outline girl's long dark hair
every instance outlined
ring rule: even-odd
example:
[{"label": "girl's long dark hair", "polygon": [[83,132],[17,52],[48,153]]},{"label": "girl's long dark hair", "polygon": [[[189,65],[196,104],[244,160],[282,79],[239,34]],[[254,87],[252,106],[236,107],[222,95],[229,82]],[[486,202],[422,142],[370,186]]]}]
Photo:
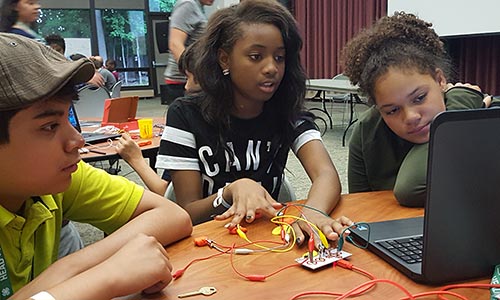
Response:
[{"label": "girl's long dark hair", "polygon": [[3,0],[2,4],[0,7],[0,32],[8,32],[11,28],[17,21],[18,17],[18,13],[17,12],[14,8],[20,0]]},{"label": "girl's long dark hair", "polygon": [[276,118],[276,122],[284,136],[289,136],[286,131],[290,130],[291,126],[304,109],[304,101],[306,89],[306,76],[300,61],[300,51],[302,47],[302,40],[295,20],[288,10],[275,0],[254,0],[243,2],[234,6],[216,11],[209,20],[205,31],[196,46],[197,57],[193,72],[205,94],[201,101],[201,107],[204,119],[219,130],[219,134],[230,129],[230,113],[233,103],[233,90],[230,76],[224,76],[218,61],[219,48],[230,54],[236,41],[242,37],[244,26],[250,24],[270,24],[275,26],[280,30],[286,50],[285,73],[280,85],[271,99],[266,102],[264,109],[271,111]]}]

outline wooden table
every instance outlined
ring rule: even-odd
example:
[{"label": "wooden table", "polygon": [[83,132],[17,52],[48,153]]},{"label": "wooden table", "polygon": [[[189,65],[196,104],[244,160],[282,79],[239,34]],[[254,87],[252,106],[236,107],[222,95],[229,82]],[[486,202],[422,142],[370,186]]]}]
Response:
[{"label": "wooden table", "polygon": [[[92,149],[106,154],[91,152],[81,154],[82,160],[86,162],[109,161],[115,161],[122,158],[120,156],[116,151],[116,148],[113,146],[109,147],[109,143],[105,142],[89,146],[84,146],[88,149]],[[141,146],[142,154],[144,158],[148,158],[150,167],[155,169],[156,160],[161,139],[161,134],[159,128],[154,128],[154,137],[151,139],[140,139],[134,140],[139,143],[142,142],[151,141],[151,144],[143,146]],[[163,118],[154,118],[153,120],[154,124],[164,124],[165,122]],[[82,130],[86,131],[94,130],[97,128],[89,127],[82,127]],[[113,141],[113,145],[116,144],[117,141]],[[89,119],[91,121],[95,121],[90,119]],[[137,132],[137,136],[139,135]]]},{"label": "wooden table", "polygon": [[[186,299],[288,299],[301,292],[317,290],[340,292],[345,292],[368,280],[368,278],[356,272],[338,267],[329,267],[313,272],[301,267],[292,267],[270,277],[263,282],[251,282],[240,277],[231,269],[229,255],[224,255],[202,261],[196,262],[187,269],[183,276],[174,281],[159,294],[150,296],[140,295],[132,295],[122,299],[177,299],[177,295],[197,290],[205,286],[213,286],[217,288],[217,293],[211,296],[194,296]],[[355,221],[378,221],[419,216],[423,216],[423,209],[400,207],[391,192],[371,192],[344,195],[332,216],[337,217],[342,214],[348,216]],[[205,236],[222,244],[227,245],[245,243],[238,236],[229,234],[223,226],[224,222],[212,221],[195,226],[191,237],[171,245],[167,249],[175,271],[186,266],[191,260],[218,253],[208,247],[196,247],[193,242],[193,238]],[[378,278],[390,279],[404,286],[413,294],[426,291],[436,290],[440,287],[427,286],[415,283],[367,250],[359,249],[346,242],[344,250],[353,254],[349,261],[354,265],[372,273]],[[305,248],[297,248],[285,253],[265,253],[234,256],[235,267],[244,274],[269,274],[284,266],[291,264],[299,257],[306,252]],[[277,238],[270,235],[274,225],[263,217],[247,227],[247,235],[252,240]],[[355,299],[400,299],[405,295],[395,287],[385,284],[379,284],[365,296]],[[489,290],[464,289],[456,291],[472,299],[488,299]],[[331,296],[307,296],[299,299],[335,299]],[[488,283],[490,279],[472,281],[478,283]]]}]

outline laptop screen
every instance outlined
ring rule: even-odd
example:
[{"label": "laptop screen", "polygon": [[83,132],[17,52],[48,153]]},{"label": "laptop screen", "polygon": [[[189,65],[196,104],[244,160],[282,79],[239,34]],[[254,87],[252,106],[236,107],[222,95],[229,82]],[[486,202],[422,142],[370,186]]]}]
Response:
[{"label": "laptop screen", "polygon": [[81,132],[80,124],[79,123],[74,107],[73,103],[72,102],[69,108],[68,117],[68,119],[69,121],[75,129],[79,132]]},{"label": "laptop screen", "polygon": [[[500,232],[498,228],[498,213],[500,209],[500,186],[498,182],[500,175],[500,160],[497,156],[500,151],[500,140],[497,135],[500,124],[500,109],[485,109],[448,111],[438,114],[431,125],[427,177],[427,197],[424,220],[419,218],[392,220],[370,223],[370,239],[368,248],[415,281],[434,284],[467,279],[490,275],[496,265],[500,263]],[[424,234],[422,251],[408,238],[422,233],[422,229]],[[392,244],[386,246],[388,239],[405,238],[404,251]],[[351,231],[353,238],[360,238],[362,243],[368,239],[366,231],[355,229]],[[399,253],[420,250],[422,255],[421,263],[409,253],[404,259]]]}]

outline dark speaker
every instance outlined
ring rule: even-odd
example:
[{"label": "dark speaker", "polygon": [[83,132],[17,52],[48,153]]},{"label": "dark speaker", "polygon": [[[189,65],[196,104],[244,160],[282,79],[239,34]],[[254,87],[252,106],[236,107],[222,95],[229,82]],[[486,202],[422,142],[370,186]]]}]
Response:
[{"label": "dark speaker", "polygon": [[168,51],[168,46],[169,28],[169,24],[168,20],[163,22],[159,22],[155,23],[155,29],[157,46],[159,53],[167,53]]}]

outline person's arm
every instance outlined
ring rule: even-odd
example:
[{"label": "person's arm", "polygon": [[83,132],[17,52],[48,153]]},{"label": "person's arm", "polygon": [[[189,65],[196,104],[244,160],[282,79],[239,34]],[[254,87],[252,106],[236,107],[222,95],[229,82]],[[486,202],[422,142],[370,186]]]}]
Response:
[{"label": "person's arm", "polygon": [[95,75],[86,83],[94,85],[98,87],[103,87],[105,83],[104,80],[103,76],[98,72],[97,71],[93,74]]},{"label": "person's arm", "polygon": [[[179,206],[152,192],[145,190],[143,195],[136,209],[128,222],[107,237],[57,261],[30,283],[19,291],[13,299],[26,299],[42,290],[49,290],[58,286],[80,290],[76,286],[80,285],[88,289],[107,290],[106,297],[91,297],[87,299],[108,299],[118,296],[140,291],[151,286],[152,282],[164,281],[159,286],[160,288],[166,286],[170,280],[161,272],[154,268],[145,269],[143,276],[137,276],[136,269],[141,267],[132,260],[139,259],[128,255],[128,264],[117,265],[117,262],[123,260],[126,255],[111,258],[120,251],[127,253],[146,251],[145,249],[138,249],[131,247],[124,247],[128,242],[142,235],[153,237],[162,245],[166,245],[190,235],[192,231],[192,225],[188,214]],[[79,278],[88,278],[95,273],[96,277],[102,279],[104,275],[106,279],[95,283],[97,286],[88,285]],[[158,244],[151,241],[144,246],[152,252],[158,249]],[[157,252],[155,263],[165,266],[164,256]],[[109,270],[109,274],[96,274],[104,270]],[[78,299],[83,299],[79,295]]]},{"label": "person's arm", "polygon": [[349,142],[348,163],[348,187],[349,193],[363,192],[371,190],[366,172],[366,167],[363,154],[362,147],[363,143],[362,139],[360,122],[354,126]]},{"label": "person's arm", "polygon": [[[172,183],[175,188],[175,192],[176,202],[188,212],[194,224],[198,224],[210,220],[213,214],[215,213],[213,205],[213,201],[216,195],[212,195],[203,199],[201,181],[202,183],[200,171],[188,170],[171,170],[170,174],[172,178]],[[223,208],[221,207],[216,211],[219,211]]]},{"label": "person's arm", "polygon": [[[337,219],[333,219],[328,216],[335,207],[340,199],[341,190],[341,186],[338,174],[323,144],[320,140],[311,140],[302,146],[298,151],[297,156],[311,180],[312,184],[307,197],[306,205],[315,208],[325,214],[322,214],[316,211],[305,208],[303,212],[309,221],[315,224],[325,235],[330,240],[335,241],[338,239],[341,232],[345,227],[354,223],[346,217],[342,217]],[[302,231],[296,232],[298,240],[301,244],[305,239],[304,232],[308,233],[309,229],[308,225],[299,221]]]},{"label": "person's arm", "polygon": [[149,190],[155,193],[163,196],[168,186],[169,182],[162,179],[146,162],[142,155],[141,150],[135,141],[127,134],[123,134],[116,145],[116,149],[118,154],[133,168],[147,186]]},{"label": "person's arm", "polygon": [[394,187],[394,195],[400,205],[411,207],[423,207],[425,203],[426,197],[427,160],[428,154],[428,143],[423,144],[414,145],[405,157],[400,167]]},{"label": "person's arm", "polygon": [[445,93],[446,105],[446,110],[454,110],[469,109],[480,108],[487,104],[484,101],[485,95],[483,94],[478,86],[467,84],[457,84],[453,85],[449,84],[448,88]]},{"label": "person's arm", "polygon": [[169,49],[175,59],[176,62],[178,62],[181,55],[185,49],[185,43],[188,37],[187,33],[177,28],[171,28],[169,34]]},{"label": "person's arm", "polygon": [[[278,212],[274,209],[281,207],[261,185],[253,180],[246,178],[239,179],[226,186],[223,191],[223,199],[232,206],[228,209],[221,205],[215,208],[213,203],[217,195],[216,193],[205,198],[202,197],[201,182],[201,176],[198,171],[178,170],[171,172],[172,182],[175,186],[176,202],[185,209],[190,215],[194,224],[206,221],[215,217],[216,220],[224,220],[233,217],[229,226],[233,226],[240,223],[245,217],[247,221],[252,221],[255,217],[255,212],[261,212],[267,215],[273,216]],[[200,184],[192,184],[196,182],[200,182]]]},{"label": "person's arm", "polygon": [[198,13],[200,10],[199,5],[198,1],[184,1],[177,4],[176,5],[173,10],[170,18],[169,33],[168,41],[169,49],[178,64],[180,57],[186,46],[186,42],[188,38],[194,31],[200,21],[200,17]]},{"label": "person's arm", "polygon": [[[115,253],[107,259],[100,263],[68,279],[50,287],[44,287],[44,291],[49,292],[56,300],[75,299],[87,300],[110,299],[121,296],[125,296],[139,291],[152,292],[157,292],[164,288],[172,279],[172,266],[168,258],[167,252],[159,242],[154,238],[140,234],[129,241]],[[23,299],[22,294],[27,294],[22,290],[10,299]]]}]

